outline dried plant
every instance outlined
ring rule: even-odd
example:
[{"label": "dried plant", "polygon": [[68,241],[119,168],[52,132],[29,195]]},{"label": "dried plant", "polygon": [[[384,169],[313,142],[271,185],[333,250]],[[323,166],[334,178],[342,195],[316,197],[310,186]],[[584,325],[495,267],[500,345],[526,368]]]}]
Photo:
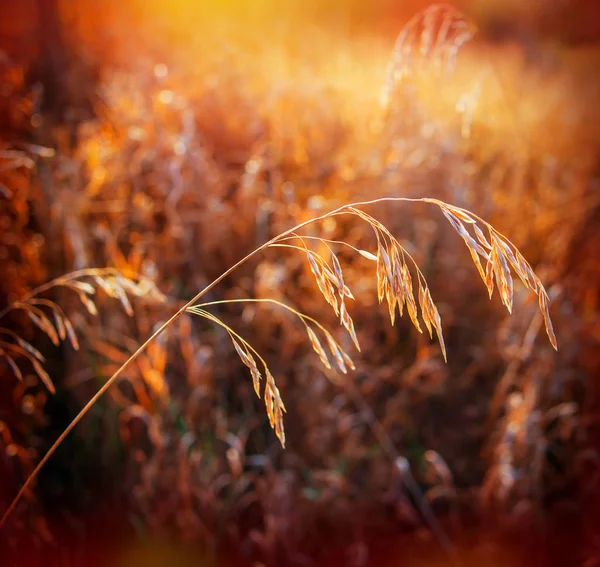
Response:
[{"label": "dried plant", "polygon": [[[562,362],[582,336],[568,298],[549,295],[563,331],[560,357],[528,343],[538,364],[518,364],[511,389],[524,390],[519,397],[503,389],[502,367],[513,367],[493,331],[500,311],[472,293],[478,284],[464,268],[469,261],[458,238],[450,245],[421,209],[404,216],[386,206],[375,209],[360,203],[329,215],[317,233],[299,228],[272,241],[263,260],[249,263],[212,292],[188,305],[187,311],[129,364],[129,355],[163,323],[139,308],[125,326],[130,337],[97,327],[87,336],[93,365],[60,381],[60,386],[88,399],[82,380],[119,374],[90,403],[106,392],[121,411],[122,441],[129,456],[125,478],[112,474],[151,533],[172,525],[185,540],[236,543],[279,564],[276,548],[283,547],[290,558],[298,541],[310,541],[314,524],[368,545],[371,527],[419,529],[425,522],[443,543],[449,505],[465,528],[481,491],[522,504],[524,489],[546,496],[546,467],[539,463],[553,439],[537,420],[558,404],[572,402],[566,382],[579,366]],[[453,8],[437,5],[414,17],[399,35],[390,63],[388,50],[343,43],[341,58],[319,45],[299,42],[302,61],[316,63],[308,82],[293,63],[283,78],[275,37],[269,35],[269,54],[237,48],[233,33],[230,57],[203,46],[207,57],[193,58],[193,81],[177,57],[133,62],[129,70],[104,73],[105,114],[79,128],[75,156],[59,142],[52,165],[52,219],[67,248],[39,246],[43,265],[115,265],[144,270],[172,297],[190,297],[251,249],[293,225],[343,204],[370,198],[375,186],[380,195],[432,196],[465,243],[489,292],[497,287],[515,330],[506,339],[506,351],[513,350],[536,305],[518,281],[512,294],[514,273],[535,291],[542,308],[535,320],[555,342],[548,315],[548,297],[536,276],[512,243],[479,218],[446,202],[472,210],[503,230],[538,270],[561,268],[556,244],[570,241],[569,232],[581,226],[573,215],[577,186],[588,183],[591,167],[552,146],[534,149],[505,137],[493,116],[490,84],[480,80],[473,90],[453,79],[441,94],[438,72],[450,70],[475,28]],[[361,86],[376,83],[387,62],[390,68],[383,90],[383,107],[394,112],[387,137],[375,145],[364,127],[380,116],[375,93]],[[245,365],[278,438],[289,446],[281,456],[275,435],[264,435],[265,414],[250,397],[251,381],[235,379]],[[25,380],[14,382],[14,404],[22,403],[18,393],[38,390],[27,360],[19,359]],[[341,68],[344,82],[331,87],[332,66],[318,67],[323,53],[328,60],[352,61],[352,69]],[[577,414],[559,418],[561,427],[590,420],[590,408],[576,398]],[[21,297],[28,282],[47,279],[39,270],[21,273],[22,286],[4,290],[9,297]],[[1,180],[12,203],[26,196],[7,170]],[[594,278],[578,277],[588,311]],[[15,476],[27,477],[40,456],[31,454],[26,468],[14,463]],[[18,439],[13,442],[43,448],[52,430],[44,429],[42,440]],[[440,346],[406,329],[413,325],[439,339]],[[156,433],[136,439],[137,420]],[[394,324],[405,308],[409,315],[394,328],[382,324],[382,314]],[[486,59],[476,54],[466,62],[469,73]],[[488,401],[496,389],[499,412],[489,412]],[[594,375],[588,354],[580,378]],[[43,499],[47,492],[41,487],[24,495]],[[33,472],[28,486],[54,451],[55,446]],[[141,47],[128,31],[132,55]],[[481,461],[481,447],[490,447],[490,459]],[[457,123],[468,142],[457,143]],[[33,263],[17,256],[20,271]],[[36,222],[24,226],[38,239]],[[454,86],[463,92],[454,109]],[[36,206],[39,196],[33,190],[27,200]],[[222,354],[236,350],[241,363]],[[559,108],[574,110],[571,97]],[[121,261],[111,249],[124,249]],[[532,402],[531,382],[539,386]],[[384,308],[375,308],[375,291]],[[556,279],[538,272],[544,282]],[[438,427],[450,420],[456,427]]]},{"label": "dried plant", "polygon": [[[431,336],[435,330],[445,359],[446,355],[440,316],[423,275],[413,258],[383,224],[360,208],[373,204],[385,202],[419,202],[437,205],[465,242],[491,298],[495,280],[503,304],[511,311],[513,302],[513,282],[510,270],[511,265],[526,287],[537,295],[550,343],[557,349],[557,344],[550,319],[548,294],[531,267],[512,243],[490,225],[470,212],[435,199],[391,197],[344,205],[333,211],[303,222],[273,238],[250,253],[222,274],[182,307],[151,336],[106,382],[85,406],[52,446],[29,477],[2,519],[3,523],[44,465],[64,439],[95,403],[150,344],[168,327],[186,311],[199,315],[223,327],[227,331],[242,362],[250,369],[256,392],[260,394],[261,366],[265,376],[264,399],[270,422],[283,446],[285,442],[283,421],[284,405],[274,379],[265,361],[252,346],[229,326],[206,310],[212,303],[197,303],[201,298],[232,272],[258,254],[271,247],[282,246],[298,249],[304,253],[323,297],[329,303],[358,348],[359,344],[352,320],[346,307],[346,299],[354,297],[345,283],[341,265],[333,251],[329,260],[310,250],[299,231],[311,224],[340,215],[350,215],[367,223],[374,231],[377,242],[376,253],[357,249],[358,254],[376,263],[377,296],[380,303],[385,299],[393,325],[397,307],[401,315],[405,304],[414,327],[422,333],[417,306],[411,268],[415,270],[417,277],[417,293],[422,319]],[[353,367],[351,359],[327,331],[313,319],[279,302],[275,302],[295,313],[305,325],[310,342],[325,366],[331,365],[316,332],[324,333],[330,351],[339,369],[343,372]],[[96,282],[123,302],[126,310],[130,304],[124,299],[123,287],[140,292],[140,285],[114,276],[110,286],[101,277]],[[59,333],[47,317],[43,319],[39,304],[32,298],[17,306],[32,314],[40,327],[51,335]],[[70,278],[63,283],[79,294],[86,307],[90,308],[89,296],[94,287]],[[51,303],[43,303],[50,309],[64,322],[64,315]],[[299,239],[302,247],[287,243],[290,237]],[[474,236],[468,231],[467,226],[472,229]],[[480,258],[486,262],[483,269]],[[316,239],[326,244],[325,239]]]},{"label": "dried plant", "polygon": [[[128,293],[148,299],[163,300],[162,295],[151,280],[145,277],[130,274],[126,275],[114,268],[84,269],[57,278],[36,288],[19,300],[12,303],[0,312],[0,321],[12,312],[20,311],[26,314],[30,321],[48,337],[55,347],[67,340],[75,350],[79,350],[79,341],[72,322],[61,306],[54,301],[43,297],[46,292],[56,288],[68,289],[76,294],[80,302],[92,316],[97,316],[98,310],[94,297],[98,288],[103,290],[108,296],[119,301],[128,315],[133,315],[133,308],[128,297]],[[44,366],[45,358],[37,348],[7,327],[0,326],[0,355],[5,360],[15,376],[22,382],[23,374],[17,361],[19,357],[25,358],[31,365],[35,373],[52,393],[56,392],[54,385]]]},{"label": "dried plant", "polygon": [[432,65],[437,70],[451,71],[454,67],[458,52],[474,35],[476,31],[475,25],[465,17],[462,13],[452,6],[444,4],[433,4],[426,9],[417,13],[405,25],[400,32],[395,43],[381,95],[381,104],[384,109],[388,109],[396,84],[409,76],[413,75],[419,66]]}]

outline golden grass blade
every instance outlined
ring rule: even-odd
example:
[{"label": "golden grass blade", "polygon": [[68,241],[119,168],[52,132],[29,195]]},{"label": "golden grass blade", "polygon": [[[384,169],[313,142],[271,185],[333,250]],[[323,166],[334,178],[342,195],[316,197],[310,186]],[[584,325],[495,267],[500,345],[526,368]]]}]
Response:
[{"label": "golden grass blade", "polygon": [[406,264],[403,264],[401,268],[402,282],[407,309],[410,318],[413,324],[419,333],[423,333],[418,320],[417,308],[413,293],[412,279],[408,268]]},{"label": "golden grass blade", "polygon": [[424,287],[419,280],[419,290],[418,295],[419,299],[419,303],[421,307],[422,317],[431,338],[432,336],[432,327],[430,317],[430,307],[429,302],[426,296],[430,291]]},{"label": "golden grass blade", "polygon": [[316,352],[324,366],[328,369],[331,369],[331,365],[325,351],[322,346],[315,332],[307,324],[306,327],[307,333],[311,344],[315,352]]},{"label": "golden grass blade", "polygon": [[319,257],[319,258],[324,264],[323,268],[320,267],[315,258],[315,254],[307,250],[306,252],[311,270],[315,278],[318,287],[325,299],[332,307],[336,315],[339,315],[339,308],[338,303],[333,286],[332,281],[337,282],[336,277],[329,271],[331,277],[327,277],[327,269],[323,259]]},{"label": "golden grass blade", "polygon": [[384,272],[387,279],[388,285],[391,286],[392,284],[392,265],[388,254],[384,246],[380,246],[381,257],[384,268]]},{"label": "golden grass blade", "polygon": [[[460,219],[454,216],[454,208],[451,213],[450,211],[442,208],[443,213],[455,229],[463,239],[468,249],[472,259],[483,281],[486,282],[486,276],[481,263],[479,256],[483,257],[484,259],[489,260],[489,256],[485,250],[474,240],[462,224]],[[461,219],[464,218],[468,219],[468,222],[474,223],[474,221],[461,212]],[[475,224],[473,224],[475,229],[479,230]]]},{"label": "golden grass blade", "polygon": [[378,250],[377,261],[376,275],[377,283],[377,291],[378,301],[381,305],[382,300],[386,297],[386,291],[388,286],[388,282],[385,271],[385,268],[381,251],[381,246]]},{"label": "golden grass blade", "polygon": [[377,281],[378,279],[378,297],[380,304],[384,297],[390,297],[393,287],[393,282],[392,267],[390,258],[383,244],[380,244],[378,252]]},{"label": "golden grass blade", "polygon": [[62,285],[73,289],[76,291],[80,291],[86,294],[90,295],[94,295],[96,290],[92,285],[87,282],[82,281],[78,280],[72,280]]},{"label": "golden grass blade", "polygon": [[36,373],[40,378],[45,385],[48,390],[53,394],[55,394],[55,388],[52,381],[50,377],[46,371],[40,363],[33,359],[31,359],[32,365]]},{"label": "golden grass blade", "polygon": [[521,279],[525,282],[529,284],[529,287],[537,293],[542,286],[539,280],[535,275],[531,267],[519,251],[515,249],[515,255],[519,268],[518,272],[521,276]]},{"label": "golden grass blade", "polygon": [[256,394],[259,399],[260,397],[260,382],[262,377],[260,372],[257,367],[251,367],[250,369],[253,382],[253,387]]},{"label": "golden grass blade", "polygon": [[555,335],[549,312],[549,299],[547,294],[544,289],[538,294],[539,302],[539,306],[543,316],[546,330],[549,339],[554,349],[558,350],[556,335]]},{"label": "golden grass blade", "polygon": [[60,343],[59,337],[53,325],[46,315],[39,309],[35,308],[28,304],[24,309],[32,322],[49,337],[54,346],[58,346]]},{"label": "golden grass blade", "polygon": [[393,268],[393,283],[392,290],[394,295],[395,303],[398,307],[400,316],[403,317],[404,305],[406,298],[402,273],[402,267],[403,263],[401,259],[398,257],[395,262]]},{"label": "golden grass blade", "polygon": [[488,258],[488,254],[472,237],[468,232],[460,220],[447,210],[443,209],[443,213],[455,229],[463,239],[469,248],[474,250],[478,254],[487,260]]},{"label": "golden grass blade", "polygon": [[344,360],[346,366],[352,370],[355,370],[356,368],[354,363],[350,356],[342,349],[340,347],[340,353],[342,357]]},{"label": "golden grass blade", "polygon": [[490,258],[497,285],[502,302],[510,313],[512,312],[513,290],[512,277],[511,277],[507,262],[504,256],[497,246],[493,246],[491,253]]},{"label": "golden grass blade", "polygon": [[396,83],[406,78],[409,74],[417,69],[415,53],[419,55],[422,68],[428,63],[433,62],[436,68],[442,70],[444,62],[447,70],[451,70],[457,54],[461,47],[472,38],[476,30],[475,26],[460,12],[455,8],[446,4],[434,4],[413,16],[401,30],[396,40],[381,93],[381,104],[383,109],[388,109]]},{"label": "golden grass blade", "polygon": [[537,292],[538,290],[539,284],[538,280],[533,273],[532,269],[520,253],[515,247],[514,251],[498,234],[492,233],[494,242],[501,248],[504,254],[525,286]]},{"label": "golden grass blade", "polygon": [[62,341],[66,340],[66,330],[62,315],[56,311],[53,311],[53,316],[56,328],[59,336]]},{"label": "golden grass blade", "polygon": [[46,358],[32,345],[28,342],[17,336],[17,341],[20,346],[26,351],[38,360],[39,362],[44,363]]},{"label": "golden grass blade", "polygon": [[65,327],[69,341],[75,351],[79,350],[79,342],[76,334],[73,328],[72,324],[68,318],[64,317],[64,321]]},{"label": "golden grass blade", "polygon": [[491,250],[492,246],[491,245],[479,227],[475,224],[474,227],[473,227],[477,238],[481,244],[490,250]]},{"label": "golden grass blade", "polygon": [[81,302],[89,313],[94,316],[98,316],[98,310],[96,305],[94,301],[89,298],[89,297],[82,293],[80,293],[79,296]]},{"label": "golden grass blade", "polygon": [[461,221],[472,225],[476,225],[476,221],[472,217],[467,214],[467,212],[459,208],[447,204],[444,208]]},{"label": "golden grass blade", "polygon": [[115,290],[118,298],[126,313],[130,318],[134,314],[132,306],[127,295],[122,287],[116,286]]},{"label": "golden grass blade", "polygon": [[340,295],[343,296],[344,294],[344,290],[345,286],[341,267],[338,259],[336,255],[332,253],[331,256],[334,269],[335,275],[337,279],[337,284],[340,291]]},{"label": "golden grass blade", "polygon": [[15,377],[21,382],[23,381],[23,376],[21,371],[14,359],[0,346],[0,354],[6,361]]},{"label": "golden grass blade", "polygon": [[393,327],[395,323],[397,296],[393,292],[388,286],[385,292],[385,296],[388,307],[388,310],[391,324]]},{"label": "golden grass blade", "polygon": [[359,249],[358,251],[360,255],[369,260],[377,262],[377,256],[365,250]]},{"label": "golden grass blade", "polygon": [[[235,270],[261,252],[310,225],[337,215],[352,214],[364,219],[375,231],[379,246],[377,260],[378,296],[383,297],[387,288],[393,290],[393,278],[388,278],[382,249],[387,246],[387,239],[394,240],[386,229],[377,221],[355,207],[386,202],[411,202],[430,203],[439,206],[445,205],[441,201],[424,198],[386,197],[343,206],[317,217],[306,220],[276,236],[252,251],[220,275],[175,312],[168,320],[160,325],[127,360],[119,367],[92,397],[58,437],[36,466],[0,519],[0,527],[4,524],[40,472],[62,443],[95,404],[121,376],[127,372],[144,351],[172,324],[188,310],[210,318],[212,317],[192,308],[196,303]],[[285,408],[273,378],[265,364],[266,381],[265,401],[270,422],[275,428],[282,446],[285,442],[282,418]],[[517,263],[538,295],[541,309],[550,341],[556,349],[556,340],[550,319],[548,305],[549,299],[541,283],[518,254],[515,248],[514,253]],[[408,309],[416,328],[422,332],[417,319],[411,279],[407,267],[404,263],[399,271]],[[324,331],[331,351],[340,369],[346,373],[349,359],[328,332]],[[439,314],[433,303],[426,302],[428,320],[436,329],[444,357],[446,353]],[[494,263],[491,258],[487,261],[485,273],[487,286],[491,297],[493,291]],[[83,270],[79,273],[91,277],[97,276],[97,284],[109,293],[116,293],[113,285],[107,283],[95,272]],[[75,346],[76,338],[69,320],[64,318],[66,334]],[[37,293],[63,283],[55,281],[36,289]],[[480,238],[480,231],[475,227],[476,237],[484,247],[491,248]],[[321,279],[330,283],[317,268],[317,282],[322,284]],[[48,388],[53,386],[42,368],[41,378],[49,381]],[[0,319],[7,313],[6,309],[0,312]],[[13,304],[8,310],[21,307]],[[477,221],[486,222],[473,215]],[[491,247],[494,252],[498,247]]]},{"label": "golden grass blade", "polygon": [[283,413],[286,411],[274,379],[268,368],[266,371],[265,403],[271,427],[275,429],[276,434],[282,446],[285,447],[285,434],[283,422]]},{"label": "golden grass blade", "polygon": [[314,275],[318,282],[322,277],[322,276],[320,268],[316,261],[312,252],[308,251],[306,252],[310,267]]},{"label": "golden grass blade", "polygon": [[97,285],[110,297],[114,299],[119,299],[118,293],[115,287],[111,282],[109,278],[104,278],[96,275],[93,278]]},{"label": "golden grass blade", "polygon": [[445,343],[443,336],[441,318],[438,311],[437,307],[433,302],[430,295],[428,295],[429,301],[430,316],[432,323],[436,330],[436,332],[440,346],[445,362],[447,362],[447,355]]},{"label": "golden grass blade", "polygon": [[445,342],[443,336],[441,320],[437,307],[431,297],[429,288],[419,282],[419,300],[421,307],[422,314],[431,338],[432,336],[432,327],[435,328],[441,350],[445,361],[447,361],[447,356]]},{"label": "golden grass blade", "polygon": [[494,272],[492,259],[490,258],[486,264],[485,276],[484,281],[488,290],[489,298],[491,298],[493,294],[494,286],[494,279],[493,281]]},{"label": "golden grass blade", "polygon": [[360,345],[357,336],[355,332],[353,321],[348,312],[345,306],[344,302],[341,302],[340,307],[341,320],[342,324],[348,332],[356,348],[360,353]]},{"label": "golden grass blade", "polygon": [[327,333],[326,336],[329,348],[334,358],[339,369],[345,374],[347,373],[347,369],[345,364],[345,360],[342,354],[342,350],[337,343],[329,333]]},{"label": "golden grass blade", "polygon": [[352,300],[355,300],[355,298],[350,289],[345,285],[343,289],[343,296],[346,297],[347,297]]},{"label": "golden grass blade", "polygon": [[248,367],[251,368],[256,366],[254,359],[250,359],[251,355],[243,350],[235,338],[235,337],[230,334],[231,339],[235,349],[243,363]]}]

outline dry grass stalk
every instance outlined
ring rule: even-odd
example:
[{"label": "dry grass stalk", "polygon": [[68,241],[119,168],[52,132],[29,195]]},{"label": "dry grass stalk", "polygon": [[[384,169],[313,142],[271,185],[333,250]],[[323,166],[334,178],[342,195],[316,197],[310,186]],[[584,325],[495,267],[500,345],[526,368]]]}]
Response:
[{"label": "dry grass stalk", "polygon": [[438,70],[452,71],[459,49],[475,35],[476,27],[462,13],[452,6],[445,4],[433,4],[410,19],[400,32],[395,43],[381,95],[381,103],[384,110],[388,109],[396,84],[415,72],[418,63],[424,65],[432,64]]},{"label": "dry grass stalk", "polygon": [[[266,363],[251,345],[232,329],[203,308],[216,303],[196,304],[200,299],[233,271],[269,247],[282,246],[297,248],[307,255],[309,265],[324,298],[331,305],[355,343],[359,347],[351,318],[345,306],[345,299],[353,296],[344,282],[343,273],[335,254],[331,253],[331,264],[320,255],[310,250],[298,232],[307,226],[338,215],[352,215],[369,224],[375,233],[378,247],[377,254],[359,250],[360,255],[376,263],[377,292],[380,303],[385,297],[390,313],[390,320],[394,322],[396,307],[406,305],[409,316],[416,329],[421,332],[414,292],[414,287],[408,264],[412,263],[417,275],[418,293],[422,319],[430,333],[435,328],[444,358],[446,354],[439,313],[433,301],[424,277],[413,259],[392,234],[376,219],[359,208],[383,202],[405,202],[434,204],[439,207],[466,244],[491,297],[494,276],[503,302],[510,312],[512,308],[512,282],[509,265],[515,270],[525,285],[537,294],[551,344],[557,348],[548,309],[548,296],[543,286],[529,265],[513,244],[490,225],[474,214],[436,199],[388,197],[344,205],[330,212],[308,220],[278,235],[252,251],[208,285],[157,329],[105,383],[63,432],[45,455],[29,477],[0,521],[2,525],[44,465],[62,442],[92,406],[163,331],[188,310],[226,328],[241,360],[250,369],[257,392],[260,384],[261,374],[254,355],[258,358],[264,370],[266,382],[264,398],[270,423],[283,446],[285,439],[283,421],[284,405],[274,379]],[[324,332],[331,353],[342,373],[353,366],[352,362],[333,338],[318,322],[280,302],[275,302],[298,315],[309,329],[309,322]],[[313,347],[325,365],[330,364],[314,329],[307,332]],[[129,292],[140,289],[135,282],[126,284],[114,275],[121,288],[127,287]],[[86,285],[71,285],[72,289],[87,295],[90,290]],[[291,237],[301,238],[302,247],[283,243]],[[122,300],[122,292],[108,286],[116,297]],[[485,272],[480,263],[480,257],[486,261]],[[474,239],[466,226],[473,228]],[[48,328],[48,323],[42,323],[42,328]],[[34,304],[33,314],[38,315]],[[487,238],[482,230],[489,232]],[[249,299],[239,301],[261,301]]]},{"label": "dry grass stalk", "polygon": [[[226,329],[232,341],[234,347],[243,364],[249,368],[253,380],[253,384],[256,395],[260,398],[260,383],[262,376],[254,356],[258,358],[264,371],[266,381],[264,393],[265,406],[271,427],[275,429],[278,439],[285,446],[285,433],[283,425],[283,414],[286,410],[272,374],[269,369],[267,363],[252,345],[222,321],[203,308],[223,304],[246,303],[269,303],[284,308],[299,318],[304,325],[311,345],[325,367],[331,370],[331,365],[327,353],[322,344],[319,333],[325,337],[329,350],[339,370],[344,373],[356,368],[350,357],[327,329],[315,319],[277,300],[265,298],[238,299],[217,301],[195,305],[188,308],[188,312],[201,316],[213,322]],[[342,313],[342,323],[346,328],[353,323],[345,310],[345,317]],[[358,341],[354,332],[354,338],[358,349]]]},{"label": "dry grass stalk", "polygon": [[[10,304],[0,312],[0,320],[11,312],[18,311],[24,312],[36,327],[50,339],[55,347],[67,340],[75,350],[79,350],[79,341],[71,321],[65,312],[56,302],[40,297],[46,292],[54,288],[64,288],[75,292],[81,303],[93,317],[99,313],[93,298],[99,287],[109,296],[118,300],[128,315],[133,315],[133,310],[127,294],[162,301],[162,295],[150,279],[141,276],[131,275],[126,276],[114,268],[80,270],[55,279],[33,290],[23,298]],[[29,361],[35,373],[52,393],[56,392],[54,384],[43,366],[45,360],[42,354],[30,343],[8,328],[0,326],[0,355],[5,359],[14,375],[21,381],[23,376],[15,357],[23,357]]]}]

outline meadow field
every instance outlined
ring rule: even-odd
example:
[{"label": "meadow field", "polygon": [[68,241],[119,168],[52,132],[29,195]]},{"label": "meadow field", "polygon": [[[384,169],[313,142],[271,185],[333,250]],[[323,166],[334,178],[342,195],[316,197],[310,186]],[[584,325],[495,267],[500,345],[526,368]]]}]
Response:
[{"label": "meadow field", "polygon": [[[318,2],[147,0],[56,2],[30,0],[0,7],[0,511],[0,558],[9,565],[443,566],[600,566],[600,46],[599,12],[592,2],[529,3],[465,0],[450,7],[422,1]],[[52,445],[75,418],[77,422],[58,446]]]}]

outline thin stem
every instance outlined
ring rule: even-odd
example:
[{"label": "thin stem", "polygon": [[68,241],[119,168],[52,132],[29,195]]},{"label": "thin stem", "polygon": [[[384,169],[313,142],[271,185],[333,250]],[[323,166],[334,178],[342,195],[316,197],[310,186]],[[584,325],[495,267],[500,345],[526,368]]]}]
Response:
[{"label": "thin stem", "polygon": [[265,368],[267,368],[266,362],[254,347],[230,327],[217,317],[205,310],[196,308],[200,306],[194,306],[187,311],[196,314],[207,319],[224,328],[232,338],[237,338],[246,348],[254,353],[259,359]]},{"label": "thin stem", "polygon": [[[133,363],[144,350],[173,323],[202,297],[243,264],[279,240],[291,235],[301,229],[314,223],[355,207],[385,202],[426,202],[438,204],[438,202],[430,199],[398,197],[385,197],[343,205],[332,211],[315,218],[309,219],[279,234],[249,253],[215,279],[180,308],[147,339],[131,356],[100,388],[85,405],[59,436],[36,466],[19,491],[0,520],[0,527],[4,525],[7,519],[39,473],[64,440],[83,418],[90,409]],[[58,278],[36,289],[21,300],[26,301],[35,295],[65,280]],[[99,270],[93,269],[79,271],[69,275],[69,279],[86,275],[97,275]],[[0,318],[5,316],[6,309],[0,313]]]},{"label": "thin stem", "polygon": [[[331,272],[328,262],[319,254],[309,249],[306,245],[303,247],[298,246],[289,244],[273,244],[269,247],[273,248],[277,247],[293,249],[302,251],[302,252],[311,254],[314,259],[324,268]],[[302,239],[301,237],[295,237]],[[331,251],[328,245],[328,249]]]},{"label": "thin stem", "polygon": [[343,245],[350,248],[356,252],[360,254],[361,251],[352,245],[346,242],[337,240],[333,240],[319,237],[311,236],[306,236],[295,235],[281,239],[281,241],[290,240],[295,238],[303,240],[306,239],[321,241],[321,242],[334,244]]},{"label": "thin stem", "polygon": [[[307,320],[319,327],[324,333],[330,334],[328,330],[320,323],[315,319],[299,311],[284,303],[274,299],[268,298],[239,298],[241,299],[222,300],[214,301],[196,305],[194,307],[206,307],[214,305],[234,303],[271,303],[281,307],[289,311],[299,317],[306,326],[305,320]],[[190,308],[189,311],[196,312],[191,310],[194,308]]]}]

